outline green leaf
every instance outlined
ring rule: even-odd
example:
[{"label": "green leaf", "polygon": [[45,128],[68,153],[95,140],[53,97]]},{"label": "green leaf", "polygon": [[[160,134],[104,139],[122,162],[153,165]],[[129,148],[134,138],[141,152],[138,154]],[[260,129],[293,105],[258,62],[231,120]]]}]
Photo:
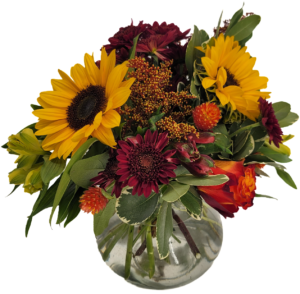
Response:
[{"label": "green leaf", "polygon": [[188,191],[185,195],[180,198],[180,200],[182,203],[186,208],[188,213],[194,218],[198,220],[201,220],[202,214],[202,199],[198,196]]},{"label": "green leaf", "polygon": [[276,169],[277,173],[283,181],[287,183],[290,186],[295,189],[297,189],[297,187],[292,178],[287,172],[281,169],[277,168]]},{"label": "green leaf", "polygon": [[183,176],[178,176],[176,179],[178,182],[189,185],[194,186],[213,186],[222,184],[227,182],[230,179],[225,175],[217,175],[202,177],[196,177],[192,175],[185,175]]},{"label": "green leaf", "polygon": [[261,147],[259,151],[264,155],[275,161],[282,163],[285,163],[293,161],[285,154],[279,153],[270,148],[264,146],[262,147]]},{"label": "green leaf", "polygon": [[176,175],[177,176],[185,174],[190,174],[190,173],[186,168],[181,165],[177,166],[177,169],[174,170],[174,171]]},{"label": "green leaf", "polygon": [[115,213],[116,199],[114,198],[115,199],[111,199],[103,210],[98,213],[94,215],[94,232],[95,236],[101,235],[103,232],[107,227],[110,219]]},{"label": "green leaf", "polygon": [[108,152],[102,154],[93,156],[89,158],[80,160],[75,163],[72,168],[70,172],[70,177],[73,182],[77,185],[84,188],[88,189],[92,184],[93,183],[89,180],[97,176],[99,172],[104,170],[106,166],[109,156]]},{"label": "green leaf", "polygon": [[230,20],[230,23],[225,33],[225,36],[227,36],[227,32],[230,31],[231,28],[235,26],[234,25],[238,23],[238,22],[241,18],[243,15],[243,8],[240,9],[236,12],[235,13]]},{"label": "green leaf", "polygon": [[233,160],[236,161],[240,160],[247,157],[248,156],[252,153],[255,147],[255,143],[253,137],[250,135],[249,135],[246,142],[243,146],[240,151],[233,156]]},{"label": "green leaf", "polygon": [[99,141],[97,141],[89,148],[88,152],[84,155],[83,159],[86,159],[91,157],[97,155],[104,153],[108,148],[108,147],[109,146],[105,145]]},{"label": "green leaf", "polygon": [[30,105],[33,110],[43,109],[43,107],[39,105],[32,104]]},{"label": "green leaf", "polygon": [[159,212],[157,218],[157,222],[156,226],[157,230],[157,235],[156,237],[158,253],[159,253],[159,258],[162,259],[166,258],[169,254],[169,240],[171,236],[173,231],[172,210],[172,205],[171,203],[163,202],[159,210]]},{"label": "green leaf", "polygon": [[76,185],[72,182],[70,182],[70,183],[62,198],[61,202],[59,204],[59,209],[58,216],[56,224],[59,224],[64,221],[68,214],[68,208],[73,199],[75,195],[76,190],[77,192]]},{"label": "green leaf", "polygon": [[223,11],[222,11],[220,16],[219,19],[216,31],[215,38],[217,38],[219,34],[219,31],[222,17],[223,13]]},{"label": "green leaf", "polygon": [[45,162],[44,163],[41,169],[41,176],[42,180],[44,183],[48,183],[53,179],[61,174],[65,168],[66,162],[63,158],[59,159],[60,158],[55,158],[51,160],[49,160],[49,156],[47,155],[46,155],[43,157]]},{"label": "green leaf", "polygon": [[249,36],[240,41],[239,40],[239,44],[242,48],[243,47],[246,45],[246,41],[247,42],[252,38],[253,34],[251,33]]},{"label": "green leaf", "polygon": [[213,128],[213,133],[218,134],[222,134],[226,136],[228,135],[228,132],[226,127],[225,124],[218,124],[217,126]]},{"label": "green leaf", "polygon": [[235,154],[239,152],[245,144],[247,141],[250,134],[250,131],[246,131],[246,132],[241,133],[237,135],[234,141],[233,150],[233,154]]},{"label": "green leaf", "polygon": [[244,163],[254,162],[263,163],[271,162],[275,161],[270,158],[263,155],[257,154],[253,154],[251,155],[246,158],[246,162]]},{"label": "green leaf", "polygon": [[83,193],[83,189],[81,188],[79,188],[75,194],[75,195],[72,200],[68,208],[67,218],[64,224],[64,228],[65,227],[77,217],[81,210],[80,207],[79,199],[80,197]]},{"label": "green leaf", "polygon": [[49,221],[50,225],[52,220],[53,215],[63,196],[63,195],[67,188],[71,179],[69,174],[71,169],[76,162],[82,158],[85,153],[93,143],[97,141],[97,139],[95,138],[91,138],[82,145],[73,156],[69,162],[63,174],[61,179],[57,190],[56,193]]},{"label": "green leaf", "polygon": [[241,41],[249,36],[255,28],[259,23],[261,19],[261,17],[257,15],[251,15],[239,21],[229,30],[227,30],[226,35],[229,36],[234,36],[234,39],[237,41]]},{"label": "green leaf", "polygon": [[144,195],[138,196],[139,195],[123,194],[117,199],[116,206],[116,211],[120,219],[125,223],[132,225],[140,224],[149,218],[154,212],[156,208],[159,199],[159,195],[153,192],[147,199]]},{"label": "green leaf", "polygon": [[[133,46],[130,48],[129,53],[129,60],[132,59],[136,58],[135,57],[136,52],[136,48],[139,36],[141,35],[139,33],[133,40]],[[128,72],[132,72],[134,70],[133,68],[129,68],[128,71]]]},{"label": "green leaf", "polygon": [[285,102],[277,102],[272,104],[274,111],[276,117],[278,121],[282,120],[287,117],[290,112],[291,109],[290,104],[289,104]]},{"label": "green leaf", "polygon": [[149,124],[151,125],[150,129],[151,131],[155,131],[157,129],[155,124],[166,114],[164,113],[160,113],[160,114],[152,116],[149,120]]},{"label": "green leaf", "polygon": [[172,202],[176,201],[182,196],[185,194],[186,194],[190,187],[189,185],[178,183],[180,182],[171,181],[167,186],[167,188],[163,194],[162,199],[163,200],[167,202]]},{"label": "green leaf", "polygon": [[186,67],[187,67],[190,79],[192,78],[194,69],[194,61],[198,58],[196,57],[200,58],[204,56],[204,53],[194,48],[200,46],[201,46],[203,42],[207,41],[209,38],[208,34],[203,30],[198,30],[197,26],[194,26],[194,32],[187,46],[185,59]]},{"label": "green leaf", "polygon": [[277,200],[279,199],[270,196],[259,194],[255,194],[255,198],[256,197],[268,198]]},{"label": "green leaf", "polygon": [[15,191],[20,185],[14,185],[14,186],[13,190],[10,192],[11,193],[7,195],[7,197],[14,193]]},{"label": "green leaf", "polygon": [[299,117],[296,113],[290,112],[286,117],[280,120],[279,119],[279,124],[281,128],[289,126],[293,124],[297,121],[298,121]]},{"label": "green leaf", "polygon": [[272,166],[276,168],[283,169],[287,169],[284,166],[279,164],[275,162],[271,162],[255,161],[250,161],[252,162],[248,162],[243,165],[255,164],[258,163],[267,165]]}]

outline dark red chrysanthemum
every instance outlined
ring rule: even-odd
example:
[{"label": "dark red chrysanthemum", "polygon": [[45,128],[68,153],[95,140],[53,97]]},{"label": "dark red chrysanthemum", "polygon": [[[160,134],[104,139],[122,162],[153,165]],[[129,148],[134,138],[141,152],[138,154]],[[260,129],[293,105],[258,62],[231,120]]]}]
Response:
[{"label": "dark red chrysanthemum", "polygon": [[91,181],[95,183],[92,185],[98,185],[105,190],[106,190],[109,185],[115,181],[113,189],[111,195],[115,194],[117,198],[120,196],[122,189],[122,182],[119,181],[120,177],[120,176],[116,174],[116,172],[119,168],[118,167],[118,163],[119,163],[116,158],[117,153],[115,149],[110,149],[110,157],[106,166],[105,170],[99,173],[96,177],[91,179]]},{"label": "dark red chrysanthemum", "polygon": [[119,181],[124,181],[123,187],[128,186],[133,187],[132,193],[134,196],[137,192],[138,196],[144,194],[145,198],[151,194],[152,190],[157,193],[159,192],[158,184],[169,184],[169,178],[176,177],[174,170],[178,167],[173,163],[179,163],[178,159],[171,158],[176,152],[176,150],[168,150],[164,153],[160,152],[167,146],[169,141],[167,131],[158,136],[158,132],[156,131],[152,134],[150,130],[147,130],[144,139],[139,134],[135,137],[127,138],[127,140],[118,142],[120,149],[117,150],[118,154],[117,159],[119,162],[118,166],[120,170],[117,170],[116,174],[121,176]]},{"label": "dark red chrysanthemum", "polygon": [[277,119],[275,115],[273,107],[271,102],[269,102],[264,99],[260,97],[259,100],[258,99],[261,115],[261,122],[265,128],[269,136],[269,143],[273,142],[275,146],[279,148],[279,143],[282,143],[283,139],[282,138],[283,133],[280,127]]}]

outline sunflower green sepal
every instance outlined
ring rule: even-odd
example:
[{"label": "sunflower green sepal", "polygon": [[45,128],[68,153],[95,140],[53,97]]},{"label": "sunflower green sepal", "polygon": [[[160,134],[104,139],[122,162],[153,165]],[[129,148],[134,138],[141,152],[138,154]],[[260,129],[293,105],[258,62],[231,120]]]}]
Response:
[{"label": "sunflower green sepal", "polygon": [[34,134],[32,129],[27,128],[23,130],[19,133],[15,135],[12,135],[8,138],[9,142],[7,143],[8,149],[9,152],[13,151],[14,153],[22,155],[44,155],[49,153],[47,152],[42,149],[40,141],[38,140]]}]

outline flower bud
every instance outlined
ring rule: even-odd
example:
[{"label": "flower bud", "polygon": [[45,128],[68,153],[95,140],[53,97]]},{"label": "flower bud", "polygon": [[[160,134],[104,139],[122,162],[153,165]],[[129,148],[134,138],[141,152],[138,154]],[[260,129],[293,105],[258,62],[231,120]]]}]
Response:
[{"label": "flower bud", "polygon": [[41,143],[36,137],[31,129],[28,128],[23,130],[19,133],[15,135],[12,135],[8,138],[9,142],[7,143],[9,152],[10,151],[12,151],[18,154],[25,155],[44,155],[48,153],[42,149],[41,144]]},{"label": "flower bud", "polygon": [[23,184],[24,183],[28,172],[21,168],[18,168],[9,173],[9,180],[10,184],[19,185]]},{"label": "flower bud", "polygon": [[40,171],[41,171],[42,165],[39,165],[38,167],[29,171],[26,177],[24,185],[24,191],[28,193],[32,194],[42,189],[43,185],[43,184]]}]

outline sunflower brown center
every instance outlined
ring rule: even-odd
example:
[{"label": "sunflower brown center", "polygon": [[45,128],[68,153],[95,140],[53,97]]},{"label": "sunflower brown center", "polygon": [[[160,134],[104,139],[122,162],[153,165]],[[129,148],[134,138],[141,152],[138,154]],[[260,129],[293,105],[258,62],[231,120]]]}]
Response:
[{"label": "sunflower brown center", "polygon": [[227,75],[227,80],[224,86],[224,87],[231,86],[240,86],[238,82],[235,78],[235,77],[229,70],[225,68]]},{"label": "sunflower brown center", "polygon": [[107,104],[107,99],[105,96],[105,88],[99,86],[91,85],[81,91],[75,96],[67,110],[67,120],[69,124],[69,127],[77,131],[86,125],[92,124],[96,115],[101,111],[105,111]]}]

